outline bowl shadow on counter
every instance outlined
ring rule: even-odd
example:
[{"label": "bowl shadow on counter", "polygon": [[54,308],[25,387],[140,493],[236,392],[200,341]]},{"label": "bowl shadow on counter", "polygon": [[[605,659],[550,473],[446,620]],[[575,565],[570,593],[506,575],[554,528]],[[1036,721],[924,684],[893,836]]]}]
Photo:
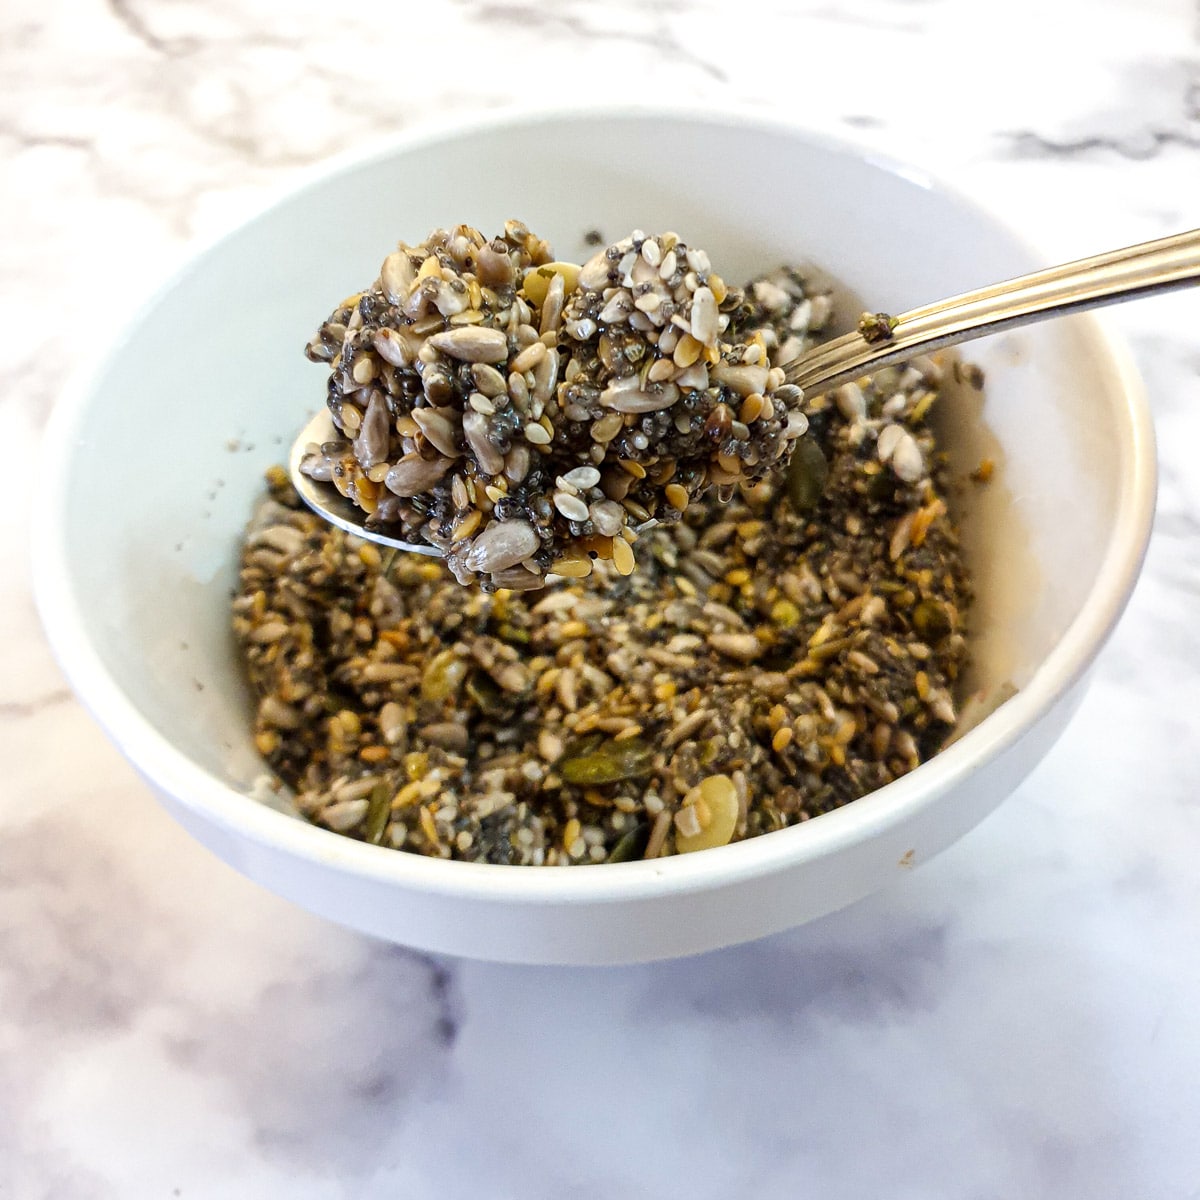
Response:
[{"label": "bowl shadow on counter", "polygon": [[[900,895],[894,886],[793,931],[691,958],[600,971],[465,963],[454,975],[463,1019],[454,1055],[463,1089],[454,1102],[463,1114],[493,1112],[480,1151],[521,1140],[525,1120],[540,1117],[538,1144],[557,1146],[556,1160],[574,1164],[581,1182],[596,1175],[629,1185],[628,1195],[669,1194],[669,1178],[693,1173],[714,1189],[735,1156],[743,1187],[724,1194],[793,1195],[797,1178],[838,1179],[829,1196],[888,1194],[876,1174],[910,1167],[916,1179],[988,1193],[994,1169],[1013,1179],[1119,1180],[1130,1167],[1117,1138],[1093,1146],[1088,1126],[1123,1107],[1105,1069],[1105,1031],[1094,1011],[1095,962],[1086,945],[985,929],[996,898],[952,871],[956,900],[948,902],[946,876],[924,875]],[[942,1157],[946,1137],[961,1142],[978,1158]],[[690,1139],[681,1131],[719,1128],[723,1137]],[[1085,1138],[1095,1154],[1082,1162],[1075,1143]],[[602,1120],[603,1147],[585,1133]],[[1080,1099],[1079,1080],[1095,1090]],[[771,1149],[747,1158],[749,1146]]]}]

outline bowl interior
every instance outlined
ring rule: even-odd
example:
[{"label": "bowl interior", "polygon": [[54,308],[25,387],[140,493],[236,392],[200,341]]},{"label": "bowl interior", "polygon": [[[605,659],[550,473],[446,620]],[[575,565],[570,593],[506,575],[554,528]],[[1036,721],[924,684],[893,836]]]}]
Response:
[{"label": "bowl interior", "polygon": [[[382,257],[398,239],[418,240],[436,225],[464,221],[491,232],[516,215],[552,242],[560,258],[585,258],[589,230],[614,239],[633,229],[674,230],[707,250],[726,278],[738,281],[781,262],[814,262],[874,309],[896,311],[1041,265],[1003,226],[916,174],[786,129],[731,120],[634,115],[558,116],[431,140],[347,166],[293,195],[210,249],[151,303],[94,382],[73,421],[62,472],[61,552],[83,633],[108,675],[148,725],[185,756],[234,789],[248,792],[264,771],[249,738],[248,705],[231,644],[227,615],[239,538],[269,465],[282,461],[293,433],[324,400],[323,372],[303,357],[304,342],[335,303],[375,278]],[[963,390],[948,398],[941,419],[960,471],[991,455],[999,468],[988,488],[963,490],[964,531],[978,581],[974,686],[1027,685],[1079,613],[1098,576],[1130,471],[1128,402],[1100,338],[1086,319],[1023,330],[966,350],[987,372],[984,399]]]}]

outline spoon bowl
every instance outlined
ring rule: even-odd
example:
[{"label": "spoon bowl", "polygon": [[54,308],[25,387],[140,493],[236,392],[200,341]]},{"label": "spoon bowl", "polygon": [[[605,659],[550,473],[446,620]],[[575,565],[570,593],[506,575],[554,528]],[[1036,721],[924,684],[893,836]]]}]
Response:
[{"label": "spoon bowl", "polygon": [[342,494],[330,483],[315,480],[301,469],[301,464],[312,446],[332,441],[341,436],[328,409],[322,409],[306,424],[290,448],[288,466],[291,481],[301,500],[327,522],[351,534],[385,547],[435,557],[443,557],[442,549],[427,543],[415,543],[391,537],[385,532],[365,526],[366,513]]}]

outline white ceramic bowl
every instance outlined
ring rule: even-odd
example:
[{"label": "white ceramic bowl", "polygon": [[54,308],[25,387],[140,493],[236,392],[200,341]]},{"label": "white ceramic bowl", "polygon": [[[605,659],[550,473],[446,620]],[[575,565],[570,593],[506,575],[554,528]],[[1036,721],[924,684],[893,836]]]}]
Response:
[{"label": "white ceramic bowl", "polygon": [[974,685],[988,692],[1011,680],[1020,692],[929,764],[866,798],[797,827],[702,854],[591,868],[521,868],[439,861],[366,845],[323,831],[252,796],[263,769],[251,743],[248,699],[238,672],[227,613],[240,531],[260,490],[262,473],[324,396],[321,374],[302,357],[303,343],[334,300],[364,285],[397,239],[417,240],[436,225],[464,221],[493,232],[514,215],[551,240],[560,257],[582,259],[588,229],[616,239],[633,228],[678,230],[734,281],[781,262],[812,261],[879,310],[895,311],[1045,264],[996,219],[924,173],[763,118],[664,111],[595,111],[480,121],[454,129],[405,137],[368,158],[337,164],[202,253],[148,304],[92,380],[60,403],[47,436],[44,534],[35,545],[38,603],[57,655],[79,696],[177,819],[216,854],[268,888],[338,922],[411,946],[463,955],[524,962],[613,963],[685,954],[746,940],[804,922],[863,896],[931,857],[981,820],[1045,754],[1072,713],[1084,675],[1128,599],[1148,538],[1154,498],[1154,438],[1140,386],[1124,354],[1091,316],[1024,330],[970,348],[988,375],[981,415],[960,399],[944,417],[958,462],[969,466],[989,443],[1001,469],[964,520],[981,592]]}]

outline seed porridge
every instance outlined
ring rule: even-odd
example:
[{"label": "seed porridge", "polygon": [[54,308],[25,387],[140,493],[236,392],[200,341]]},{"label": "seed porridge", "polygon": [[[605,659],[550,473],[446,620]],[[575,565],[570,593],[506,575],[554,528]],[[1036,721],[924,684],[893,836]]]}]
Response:
[{"label": "seed porridge", "polygon": [[[619,499],[578,488],[581,505],[612,503],[624,513],[613,533],[537,520],[536,498],[519,519],[492,497],[491,521],[528,520],[539,533],[534,566],[455,555],[451,533],[449,562],[385,551],[326,524],[300,504],[281,469],[268,473],[269,494],[247,530],[233,620],[256,702],[256,746],[310,821],[361,840],[436,857],[525,865],[596,863],[691,852],[783,828],[845,804],[908,772],[939,749],[957,721],[953,688],[967,657],[963,622],[970,589],[945,499],[948,475],[927,420],[951,360],[918,359],[817,398],[782,395],[759,439],[744,437],[782,386],[773,372],[819,337],[832,305],[795,270],[780,269],[739,289],[725,288],[700,259],[724,326],[717,334],[718,361],[695,358],[707,366],[717,394],[699,412],[615,407],[600,398],[613,384],[590,325],[595,360],[535,342],[581,369],[545,384],[547,358],[535,350],[533,389],[587,412],[575,425],[591,441],[599,421],[619,428],[621,462],[639,465],[637,432],[664,410],[679,438],[654,453],[689,465],[642,475],[602,455],[602,480],[615,468],[631,481]],[[412,400],[402,448],[388,408],[386,458],[391,472],[409,453],[434,462],[418,412],[435,408],[468,414],[497,417],[477,400],[514,399],[496,363],[460,361],[434,395],[405,391],[403,368],[379,350],[373,370],[395,369],[396,387]],[[569,287],[571,274],[510,223],[501,257],[539,276],[562,303],[551,332],[599,320],[605,293]],[[359,415],[355,444],[317,452],[342,485],[372,477],[363,462],[363,425],[395,394],[386,378],[365,396],[343,385],[361,350],[346,351],[330,382],[331,402]],[[325,323],[309,354],[336,362],[337,346],[387,343],[372,292]],[[476,501],[468,494],[390,507],[407,530],[442,536]],[[435,486],[473,454],[475,468],[541,454],[515,426],[511,437],[456,450]],[[628,250],[602,256],[614,296],[623,267]],[[522,495],[536,497],[563,487],[545,474]],[[696,440],[719,407],[722,437]],[[369,336],[343,339],[357,311]],[[477,246],[479,269],[508,270]],[[610,548],[619,544],[636,553],[636,569]],[[537,582],[508,587],[514,570]],[[787,471],[764,469],[790,452]],[[737,472],[726,451],[737,443]]]}]

